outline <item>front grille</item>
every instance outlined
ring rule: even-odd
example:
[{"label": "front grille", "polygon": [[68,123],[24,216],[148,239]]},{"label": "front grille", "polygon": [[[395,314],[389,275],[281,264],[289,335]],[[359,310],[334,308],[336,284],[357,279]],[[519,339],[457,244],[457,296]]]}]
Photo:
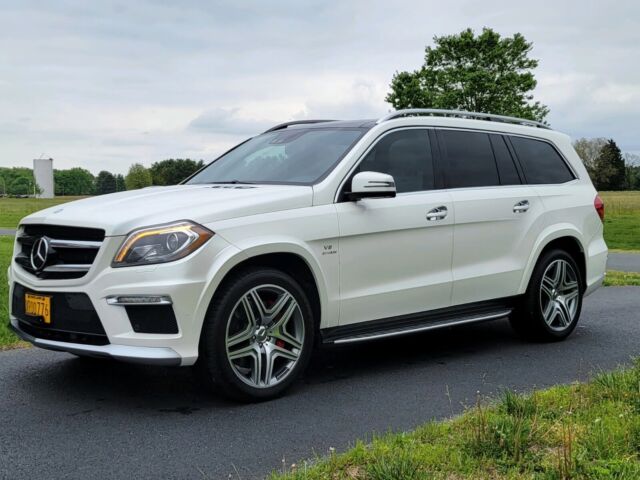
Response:
[{"label": "front grille", "polygon": [[[89,270],[105,237],[105,230],[51,225],[25,225],[17,240],[21,246],[20,250],[15,259],[16,263],[32,274],[44,279],[70,279],[83,277]],[[37,269],[33,266],[31,257],[34,246],[40,239],[45,239],[47,244],[47,254],[44,262],[37,264]]]},{"label": "front grille", "polygon": [[[19,320],[19,328],[25,332],[37,338],[67,342],[95,345],[105,345],[109,344],[107,335],[89,297],[83,293],[37,292],[32,291],[20,284],[16,283],[13,289],[11,314]],[[45,324],[41,318],[25,314],[25,293],[32,293],[51,297],[51,324]]]}]

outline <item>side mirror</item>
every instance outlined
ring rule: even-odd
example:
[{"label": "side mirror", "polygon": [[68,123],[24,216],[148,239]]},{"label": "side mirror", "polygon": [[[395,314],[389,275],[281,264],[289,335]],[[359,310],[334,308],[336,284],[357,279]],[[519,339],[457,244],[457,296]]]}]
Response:
[{"label": "side mirror", "polygon": [[350,200],[359,200],[365,198],[392,198],[396,196],[396,192],[395,181],[391,175],[375,172],[364,171],[356,174],[351,181],[351,191],[347,195]]}]

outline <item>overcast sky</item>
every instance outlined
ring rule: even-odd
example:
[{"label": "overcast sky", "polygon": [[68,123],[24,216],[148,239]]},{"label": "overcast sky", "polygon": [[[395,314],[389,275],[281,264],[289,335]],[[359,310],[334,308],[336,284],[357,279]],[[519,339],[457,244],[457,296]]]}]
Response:
[{"label": "overcast sky", "polygon": [[549,123],[574,137],[597,136],[613,137],[624,151],[640,152],[640,2],[636,1],[444,1],[324,1],[258,2],[110,1],[58,0],[49,2],[0,0],[0,166],[31,166],[32,158],[53,156],[55,168],[84,167],[95,173],[103,169],[124,173],[133,161],[148,165],[157,160],[189,157],[209,161],[230,146],[276,122],[305,118],[374,118],[391,108],[383,101],[394,71],[417,69],[423,61],[424,49],[434,36],[459,32],[466,27],[492,27],[505,36],[520,32],[535,45],[531,56],[540,60],[535,98],[550,107]]}]

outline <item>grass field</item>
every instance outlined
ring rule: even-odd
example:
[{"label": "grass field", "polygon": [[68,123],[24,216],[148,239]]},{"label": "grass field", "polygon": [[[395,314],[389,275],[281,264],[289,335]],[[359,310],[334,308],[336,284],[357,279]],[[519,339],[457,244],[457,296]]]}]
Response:
[{"label": "grass field", "polygon": [[605,239],[609,248],[615,250],[640,250],[640,191],[630,191],[628,192],[602,192],[601,195],[605,203]]},{"label": "grass field", "polygon": [[288,465],[272,476],[270,480],[437,480],[490,479],[499,480],[550,479],[638,480],[640,475],[640,361],[631,368],[600,374],[588,383],[556,387],[524,396],[505,391],[499,400],[488,404],[481,399],[461,416],[448,421],[428,423],[409,433],[390,434],[376,439],[370,444],[359,442],[348,452],[338,455],[334,453],[309,465],[304,462],[295,466]]},{"label": "grass field", "polygon": [[609,270],[606,275],[604,283],[605,286],[640,286],[640,273],[634,272],[625,272]]},{"label": "grass field", "polygon": [[41,210],[56,205],[78,199],[84,197],[64,196],[48,199],[20,198],[0,198],[0,228],[16,228],[20,220],[27,215],[36,211]]}]

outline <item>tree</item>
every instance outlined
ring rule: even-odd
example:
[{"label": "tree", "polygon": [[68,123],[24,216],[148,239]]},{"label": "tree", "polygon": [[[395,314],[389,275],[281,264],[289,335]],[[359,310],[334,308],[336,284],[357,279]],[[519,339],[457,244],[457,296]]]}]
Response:
[{"label": "tree", "polygon": [[595,173],[594,184],[598,190],[621,190],[625,188],[626,174],[626,167],[624,159],[620,150],[614,140],[610,139],[602,148],[599,155],[595,161]]},{"label": "tree", "polygon": [[95,178],[88,170],[78,167],[65,170],[54,170],[54,175],[55,195],[92,195],[95,190]]},{"label": "tree", "polygon": [[[0,167],[0,195],[32,195],[34,192],[34,178],[32,169],[23,167]],[[36,194],[40,188],[36,186]]]},{"label": "tree", "polygon": [[150,169],[153,185],[175,185],[182,181],[204,165],[202,160],[197,162],[190,159],[169,159],[153,163]]},{"label": "tree", "polygon": [[640,155],[635,154],[631,153],[625,153],[624,156],[626,167],[626,189],[633,190],[640,190]]},{"label": "tree", "polygon": [[122,174],[118,174],[115,176],[116,192],[126,191],[126,186],[124,177]]},{"label": "tree", "polygon": [[135,163],[131,166],[125,178],[125,184],[127,190],[132,190],[146,187],[152,185],[152,181],[151,174],[143,165]]},{"label": "tree", "polygon": [[111,193],[116,192],[116,177],[111,173],[107,171],[100,171],[96,179],[95,186],[95,190],[98,195]]},{"label": "tree", "polygon": [[537,84],[532,71],[538,66],[538,61],[527,57],[533,47],[519,32],[510,37],[503,37],[492,29],[486,28],[477,37],[472,29],[467,29],[458,34],[434,37],[434,47],[426,46],[424,63],[420,70],[396,72],[390,85],[391,91],[385,99],[396,109],[411,108],[429,108],[454,109],[515,116],[543,122],[549,109],[537,101],[533,102],[532,92]]},{"label": "tree", "polygon": [[13,195],[29,195],[33,193],[33,180],[25,176],[21,176],[14,179],[8,186],[8,194]]},{"label": "tree", "polygon": [[592,180],[595,181],[595,166],[597,158],[599,157],[602,149],[607,143],[607,139],[602,137],[594,138],[589,139],[585,138],[581,138],[575,141],[573,145],[577,153],[582,160]]}]

